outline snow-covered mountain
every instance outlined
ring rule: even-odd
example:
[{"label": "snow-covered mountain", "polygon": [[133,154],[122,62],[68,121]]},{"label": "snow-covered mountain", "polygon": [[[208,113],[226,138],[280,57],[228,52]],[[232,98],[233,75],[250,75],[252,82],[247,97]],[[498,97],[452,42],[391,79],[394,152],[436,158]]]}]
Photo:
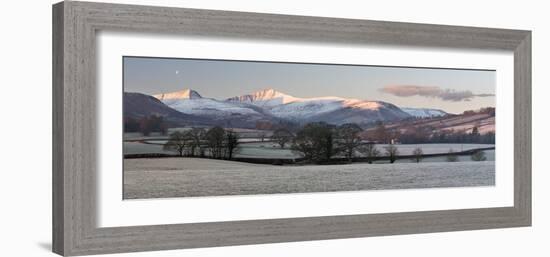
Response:
[{"label": "snow-covered mountain", "polygon": [[417,108],[401,107],[400,109],[412,116],[415,117],[419,118],[423,118],[440,117],[449,114],[442,110],[437,109],[421,108]]},{"label": "snow-covered mountain", "polygon": [[190,89],[185,89],[183,90],[174,92],[157,94],[156,94],[152,96],[158,99],[164,103],[177,102],[180,100],[185,99],[201,99],[202,97],[199,93],[194,90]]},{"label": "snow-covered mountain", "polygon": [[297,98],[280,92],[273,89],[267,89],[261,90],[247,95],[237,96],[230,98],[226,99],[227,102],[234,102],[247,103],[263,107],[272,107],[293,102],[300,101],[302,98]]},{"label": "snow-covered mountain", "polygon": [[352,122],[357,123],[364,123],[378,120],[387,121],[399,120],[410,116],[394,105],[389,103],[378,101],[370,101],[355,99],[349,99],[337,97],[327,97],[305,98],[294,97],[272,89],[265,89],[248,95],[238,96],[227,99],[226,102],[239,103],[245,103],[261,107],[277,118],[282,119],[300,122],[323,121],[335,124],[340,124]]},{"label": "snow-covered mountain", "polygon": [[411,117],[435,117],[444,116],[448,113],[441,110],[414,108],[400,108],[390,103],[385,102],[336,97],[326,97],[302,98],[289,95],[270,88],[244,95],[232,97],[224,100],[203,97],[197,92],[191,89],[187,89],[175,92],[157,94],[153,96],[166,105],[180,112],[217,121],[220,125],[231,126],[254,127],[258,121],[266,121],[275,123],[282,120],[300,123],[322,121],[333,124],[356,123],[360,124],[378,121],[397,121]]},{"label": "snow-covered mountain", "polygon": [[208,118],[217,121],[220,125],[233,126],[242,126],[249,127],[254,126],[257,121],[268,121],[272,120],[272,116],[264,111],[261,107],[244,103],[230,102],[203,97],[197,92],[191,89],[186,89],[181,91],[152,95],[168,106],[180,112]]}]

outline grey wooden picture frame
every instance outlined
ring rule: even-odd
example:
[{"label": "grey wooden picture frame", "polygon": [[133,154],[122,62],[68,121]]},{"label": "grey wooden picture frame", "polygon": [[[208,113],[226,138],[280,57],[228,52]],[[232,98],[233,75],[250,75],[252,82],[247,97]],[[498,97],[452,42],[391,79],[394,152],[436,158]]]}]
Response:
[{"label": "grey wooden picture frame", "polygon": [[[66,1],[53,5],[53,251],[64,256],[221,246],[390,235],[531,226],[531,31],[421,24],[236,12]],[[225,37],[261,40],[279,40],[301,42],[392,45],[511,51],[514,55],[514,206],[508,207],[450,210],[277,219],[122,227],[98,227],[96,223],[97,158],[96,137],[96,33],[103,30],[126,32],[168,33],[182,35]]]}]

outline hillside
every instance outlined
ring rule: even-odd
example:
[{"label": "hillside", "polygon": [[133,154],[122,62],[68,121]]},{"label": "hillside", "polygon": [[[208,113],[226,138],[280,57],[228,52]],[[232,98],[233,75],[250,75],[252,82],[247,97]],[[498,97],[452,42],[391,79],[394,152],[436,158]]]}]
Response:
[{"label": "hillside", "polygon": [[123,101],[123,106],[124,118],[132,118],[138,120],[142,118],[152,116],[152,115],[164,117],[165,120],[175,125],[180,126],[202,124],[213,124],[213,121],[203,117],[182,113],[166,105],[154,97],[140,93],[124,92]]},{"label": "hillside", "polygon": [[412,128],[420,129],[421,128],[431,130],[433,133],[438,132],[455,132],[470,133],[474,127],[477,127],[479,133],[483,135],[491,132],[495,133],[495,117],[494,113],[487,113],[481,112],[479,113],[471,113],[455,115],[450,115],[439,117],[416,119],[387,124],[386,128],[397,130],[403,133]]},{"label": "hillside", "polygon": [[439,109],[421,108],[420,108],[401,107],[401,111],[402,110],[412,116],[418,118],[425,118],[436,117],[445,116],[449,114],[449,113]]}]

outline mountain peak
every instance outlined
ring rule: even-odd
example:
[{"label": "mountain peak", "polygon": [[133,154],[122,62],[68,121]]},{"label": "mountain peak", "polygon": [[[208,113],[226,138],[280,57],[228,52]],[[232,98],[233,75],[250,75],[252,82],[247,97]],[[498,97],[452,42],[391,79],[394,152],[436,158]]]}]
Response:
[{"label": "mountain peak", "polygon": [[287,95],[272,88],[267,88],[255,92],[250,95],[254,96],[255,100],[267,100],[275,98],[284,97],[289,97],[289,95]]},{"label": "mountain peak", "polygon": [[299,99],[292,96],[283,93],[272,88],[266,88],[261,90],[254,92],[250,94],[229,98],[225,101],[236,102],[240,102],[251,103],[262,106],[269,105],[273,105],[284,104],[295,101]]},{"label": "mountain peak", "polygon": [[203,97],[196,91],[191,89],[183,89],[185,90],[175,91],[177,92],[164,93],[153,95],[156,98],[162,101],[165,100],[189,99],[199,99]]}]

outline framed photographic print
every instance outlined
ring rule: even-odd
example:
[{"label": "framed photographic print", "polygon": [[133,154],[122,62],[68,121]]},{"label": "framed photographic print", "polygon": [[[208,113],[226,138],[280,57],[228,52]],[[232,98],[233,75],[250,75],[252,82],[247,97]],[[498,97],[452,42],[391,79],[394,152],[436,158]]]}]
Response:
[{"label": "framed photographic print", "polygon": [[531,226],[531,35],[530,31],[204,10],[66,1],[53,6],[53,90],[54,94],[53,219],[53,250],[62,256],[298,241],[510,227]]}]

